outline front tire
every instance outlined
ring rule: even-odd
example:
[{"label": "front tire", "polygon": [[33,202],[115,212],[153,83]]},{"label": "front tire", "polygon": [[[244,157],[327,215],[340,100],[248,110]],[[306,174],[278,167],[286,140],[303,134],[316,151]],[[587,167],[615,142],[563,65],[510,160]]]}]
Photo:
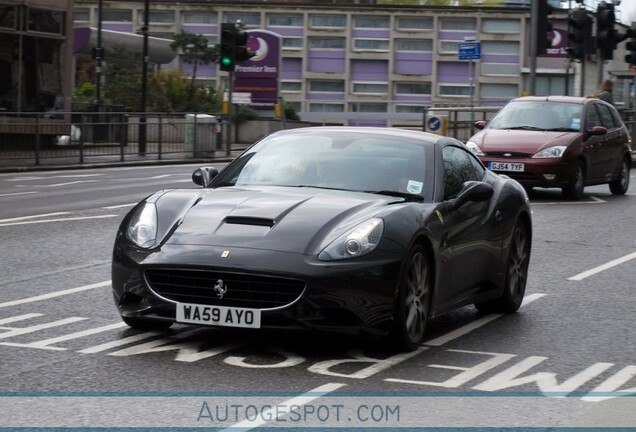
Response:
[{"label": "front tire", "polygon": [[391,336],[391,340],[399,350],[412,351],[418,348],[423,340],[429,318],[432,292],[431,286],[432,274],[426,250],[420,245],[416,245],[410,251],[405,262],[400,278],[394,325]]},{"label": "front tire", "polygon": [[506,266],[506,276],[504,290],[500,297],[491,301],[475,304],[476,308],[481,311],[487,312],[506,313],[512,313],[517,311],[522,303],[525,293],[530,256],[530,238],[528,229],[523,221],[517,221],[511,239]]},{"label": "front tire", "polygon": [[629,187],[630,179],[631,160],[625,159],[622,162],[620,171],[619,176],[616,180],[609,183],[609,187],[612,194],[617,195],[624,195],[627,191]]},{"label": "front tire", "polygon": [[583,193],[585,184],[585,168],[583,163],[580,159],[576,164],[571,178],[569,184],[565,187],[561,189],[565,199],[578,201],[583,197]]}]

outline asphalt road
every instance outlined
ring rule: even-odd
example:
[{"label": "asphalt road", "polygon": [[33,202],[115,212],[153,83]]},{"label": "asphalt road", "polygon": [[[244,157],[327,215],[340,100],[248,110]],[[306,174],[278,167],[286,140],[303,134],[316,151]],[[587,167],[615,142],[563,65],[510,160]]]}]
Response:
[{"label": "asphalt road", "polygon": [[246,430],[259,427],[420,428],[426,427],[541,428],[587,426],[605,430],[613,426],[636,431],[636,299],[633,282],[636,278],[636,187],[622,198],[611,195],[607,186],[589,187],[582,202],[562,202],[559,191],[537,191],[532,194],[534,238],[526,303],[516,315],[480,315],[470,306],[432,322],[426,343],[414,353],[397,354],[386,351],[378,341],[302,332],[225,330],[176,326],[164,333],[142,333],[126,328],[117,315],[110,291],[110,255],[118,223],[133,204],[157,189],[195,186],[190,180],[194,165],[166,166],[0,174],[0,427],[141,427],[242,427]]}]

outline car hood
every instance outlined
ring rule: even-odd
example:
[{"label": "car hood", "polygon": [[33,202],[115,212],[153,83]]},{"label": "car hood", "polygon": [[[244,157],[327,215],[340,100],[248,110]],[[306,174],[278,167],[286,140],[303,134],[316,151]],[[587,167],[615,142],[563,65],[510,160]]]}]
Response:
[{"label": "car hood", "polygon": [[345,191],[324,191],[312,188],[292,188],[274,187],[255,189],[234,187],[227,188],[196,190],[189,194],[182,191],[167,192],[157,202],[158,213],[161,220],[164,207],[169,207],[165,213],[169,213],[176,206],[186,209],[180,214],[173,214],[173,221],[166,226],[165,244],[224,246],[252,248],[299,253],[309,253],[323,247],[352,226],[378,214],[390,203],[405,201],[400,198]]},{"label": "car hood", "polygon": [[470,140],[479,146],[484,153],[505,151],[512,152],[533,154],[545,148],[557,145],[568,145],[581,134],[570,132],[557,132],[535,131],[496,129],[485,129],[472,137]]}]

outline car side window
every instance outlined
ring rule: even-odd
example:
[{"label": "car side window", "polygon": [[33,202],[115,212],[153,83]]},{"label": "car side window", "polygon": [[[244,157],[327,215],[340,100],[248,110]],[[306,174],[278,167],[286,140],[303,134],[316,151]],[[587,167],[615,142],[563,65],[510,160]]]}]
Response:
[{"label": "car side window", "polygon": [[473,156],[468,151],[456,146],[445,146],[442,154],[444,169],[444,199],[446,200],[455,198],[458,194],[466,181],[477,181],[482,180],[484,173],[484,168],[479,162],[475,161]]},{"label": "car side window", "polygon": [[587,114],[587,127],[590,129],[595,126],[600,126],[602,125],[601,121],[600,116],[597,110],[597,104],[591,104],[589,107]]},{"label": "car side window", "polygon": [[601,121],[601,125],[605,127],[609,130],[615,129],[617,126],[611,113],[609,107],[602,105],[598,104],[597,108],[599,111]]}]

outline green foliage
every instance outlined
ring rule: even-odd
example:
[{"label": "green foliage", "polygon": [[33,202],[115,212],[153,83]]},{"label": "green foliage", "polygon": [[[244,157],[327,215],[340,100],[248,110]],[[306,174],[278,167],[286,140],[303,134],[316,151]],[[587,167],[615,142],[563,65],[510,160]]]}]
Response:
[{"label": "green foliage", "polygon": [[141,111],[141,105],[140,90],[142,86],[142,60],[141,55],[128,52],[122,47],[116,47],[106,56],[109,60],[104,73],[105,79],[103,99],[108,104],[124,106],[127,111]]},{"label": "green foliage", "polygon": [[234,113],[232,118],[234,122],[239,123],[249,120],[254,120],[260,118],[260,114],[255,110],[243,105],[236,105]]},{"label": "green foliage", "polygon": [[187,63],[193,64],[189,96],[194,98],[195,88],[195,82],[198,66],[208,64],[216,60],[217,56],[217,50],[216,46],[208,46],[208,39],[203,35],[186,32],[182,32],[174,35],[174,40],[170,45],[173,50],[179,54],[181,59]]},{"label": "green foliage", "polygon": [[85,82],[75,89],[74,97],[77,102],[84,103],[92,103],[96,96],[96,84],[88,82]]},{"label": "green foliage", "polygon": [[291,105],[284,101],[283,103],[283,107],[285,118],[285,119],[290,120],[294,120],[299,121],[300,119],[295,109]]}]

